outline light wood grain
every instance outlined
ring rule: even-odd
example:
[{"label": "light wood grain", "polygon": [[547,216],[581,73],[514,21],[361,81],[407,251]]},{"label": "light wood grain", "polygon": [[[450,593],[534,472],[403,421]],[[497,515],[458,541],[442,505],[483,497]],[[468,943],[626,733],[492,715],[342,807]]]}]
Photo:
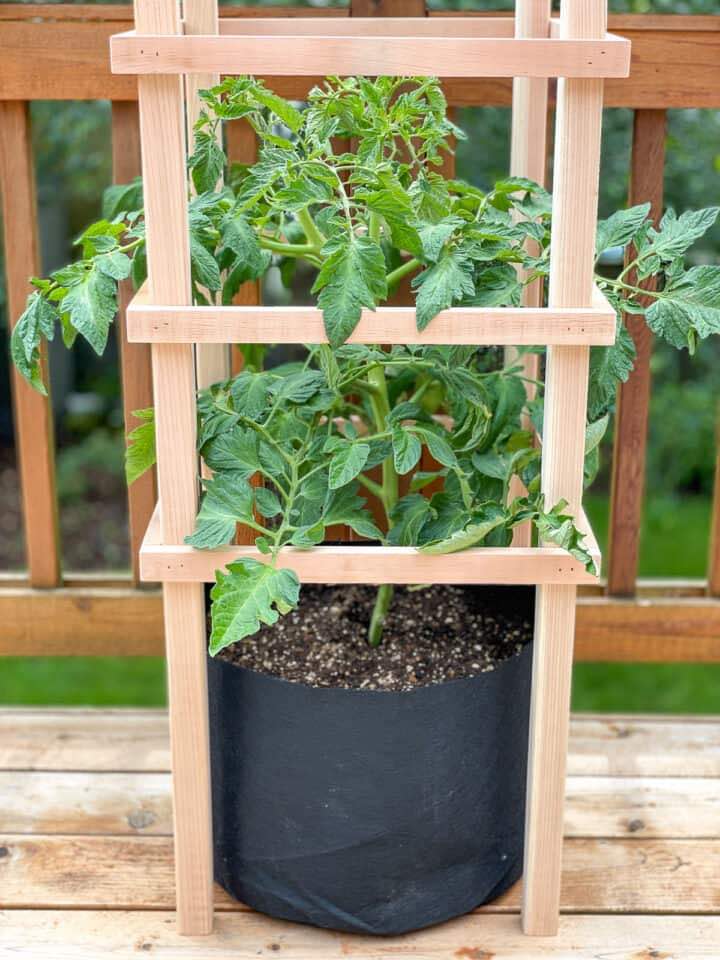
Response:
[{"label": "light wood grain", "polygon": [[[131,8],[121,5],[88,7],[71,5],[40,5],[0,4],[0,17],[4,21],[0,39],[0,85],[6,99],[92,99],[129,100],[137,97],[136,78],[111,74],[107,52],[109,36],[132,27]],[[720,107],[720,88],[716,81],[716,66],[720,51],[720,33],[716,16],[678,16],[615,15],[610,18],[610,28],[623,33],[633,44],[631,77],[606,82],[606,105],[612,107],[652,108]],[[450,105],[511,105],[511,80],[468,77],[444,82]],[[278,15],[307,18],[338,17],[344,12],[338,8],[232,7],[221,10],[221,16],[252,18]],[[301,100],[320,76],[309,78],[267,77],[270,87],[283,96]],[[471,11],[463,11],[466,18],[480,15]]]},{"label": "light wood grain", "polygon": [[[59,583],[61,575],[54,451],[54,427],[50,401],[28,385],[12,364],[11,376],[16,447],[18,463],[26,554],[31,582],[35,587],[52,587]],[[23,311],[30,291],[29,276],[41,274],[29,108],[27,103],[0,101],[0,195],[2,211],[8,327],[12,330]],[[46,350],[43,345],[41,364],[44,381],[48,382]]]},{"label": "light wood grain", "polygon": [[[611,483],[608,562],[608,590],[612,595],[629,596],[634,593],[638,566],[641,518],[645,483],[645,469],[651,381],[650,367],[653,336],[642,315],[625,314],[624,322],[635,343],[636,355],[634,368],[627,382],[619,385],[616,408]],[[663,206],[666,124],[666,112],[661,110],[642,110],[635,113],[634,118],[628,205],[651,203],[650,217],[657,223],[662,216]],[[639,285],[650,289],[656,284],[653,277]],[[626,282],[637,285],[637,277],[631,273]],[[639,298],[647,307],[652,303],[652,297]],[[630,249],[626,254],[626,264],[636,254]]]},{"label": "light wood grain", "polygon": [[[162,598],[160,591],[134,590],[127,584],[109,582],[88,585],[80,579],[72,586],[48,593],[21,586],[0,589],[0,621],[5,625],[0,640],[0,655],[51,656],[160,656],[164,654]],[[600,596],[601,582],[583,585],[576,609],[574,661],[720,663],[720,602],[702,597],[702,586],[694,587],[695,596],[662,596],[663,587],[643,587],[645,594],[629,601]]]},{"label": "light wood grain", "polygon": [[172,835],[172,806],[170,777],[168,773],[127,773],[0,771],[0,831],[11,833],[106,835]]},{"label": "light wood grain", "polygon": [[[230,373],[230,351],[228,346],[223,344],[203,344],[197,346],[195,352],[196,378],[198,389],[204,389],[217,382],[227,379]],[[218,33],[218,0],[183,0],[182,6],[184,31],[186,35],[213,35]],[[210,88],[219,82],[219,76],[215,71],[203,74],[190,74],[184,77],[185,91],[187,143],[188,154],[192,152],[194,141],[194,128],[202,107],[199,91]],[[204,289],[205,295],[212,300],[214,296]],[[222,130],[218,129],[218,139],[222,141]],[[204,474],[206,470],[203,464]]]},{"label": "light wood grain", "polygon": [[[174,822],[178,928],[184,934],[206,934],[212,929],[212,853],[207,700],[205,606],[201,584],[165,584],[163,592],[173,770]],[[140,77],[139,88],[149,290],[152,301],[185,305],[190,300],[190,272],[183,87],[181,77]],[[197,503],[195,376],[192,347],[184,345],[155,345],[152,352],[159,495],[166,507],[160,514],[164,536],[181,539],[193,526]],[[180,31],[175,0],[137,0],[135,21],[140,30],[170,34]]]},{"label": "light wood grain", "polygon": [[162,654],[163,650],[162,638],[163,622],[160,594],[156,591],[135,590],[130,587],[91,587],[60,588],[52,591],[23,587],[0,590],[0,655],[47,656],[65,655],[102,656]]},{"label": "light wood grain", "polygon": [[720,928],[719,917],[605,916],[584,915],[562,916],[558,936],[547,941],[529,940],[521,934],[515,916],[470,915],[421,932],[390,938],[339,934],[263,917],[255,913],[219,915],[215,935],[200,941],[178,938],[173,929],[172,915],[166,912],[92,911],[33,911],[30,929],[26,911],[5,911],[0,919],[9,957],[31,957],[35,960],[94,960],[105,952],[117,960],[136,960],[149,952],[179,960],[224,960],[229,956],[241,960],[262,957],[288,957],[294,960],[343,960],[348,957],[375,960],[409,956],[416,960],[447,960],[452,957],[469,960],[593,960],[608,956],[615,960],[715,960]]},{"label": "light wood grain", "polygon": [[[357,327],[348,339],[350,343],[398,343],[449,344],[453,343],[538,345],[547,343],[567,345],[613,343],[615,335],[615,313],[598,290],[591,305],[584,307],[452,308],[439,313],[423,331],[418,331],[414,307],[387,306],[363,311]],[[134,342],[177,343],[219,343],[236,341],[250,343],[327,343],[327,338],[320,310],[314,307],[193,306],[177,307],[149,304],[142,289],[136,295],[128,310],[128,335]]]},{"label": "light wood grain", "polygon": [[[523,909],[523,930],[531,935],[550,935],[556,932],[559,900],[563,804],[567,748],[576,591],[572,586],[541,585],[537,592],[531,706],[525,846],[525,875]],[[561,78],[558,83],[555,140],[551,261],[548,299],[551,306],[582,305],[591,302],[598,190],[603,90],[602,81]],[[542,490],[549,504],[565,498],[571,514],[578,515],[581,507],[589,348],[549,346],[547,350],[543,439]],[[606,0],[565,0],[561,9],[561,37],[601,37],[605,29]]]},{"label": "light wood grain", "polygon": [[[547,155],[548,79],[516,77],[513,81],[510,168],[511,176],[526,177],[544,186],[546,181]],[[548,35],[551,6],[550,0],[517,0],[515,7],[515,37],[544,37]],[[539,357],[533,353],[521,353],[514,344],[505,348],[505,366],[519,366],[526,381],[525,389],[529,400],[534,399],[536,392],[535,382],[539,377]],[[525,307],[540,307],[543,301],[543,281],[539,278],[523,287],[521,304]],[[512,544],[517,547],[531,546],[532,541],[532,525],[525,522],[514,529]],[[509,501],[527,493],[518,476],[512,476],[508,496]],[[530,255],[538,254],[538,244],[529,240],[526,246]],[[525,413],[522,418],[523,429],[533,429],[530,417]],[[518,267],[519,278],[524,282],[527,278],[527,272]]]},{"label": "light wood grain", "polygon": [[[86,708],[0,708],[0,770],[162,772],[170,770],[170,762],[167,713],[161,710]],[[574,714],[571,718],[568,771],[571,777],[720,777],[720,718]]]},{"label": "light wood grain", "polygon": [[[327,74],[347,76],[357,74],[456,77],[625,77],[629,74],[630,46],[624,39],[610,34],[601,39],[531,39],[471,37],[467,35],[477,21],[469,20],[466,25],[461,18],[407,19],[405,36],[354,34],[362,19],[321,20],[324,29],[304,36],[300,31],[284,36],[277,20],[266,20],[264,34],[178,37],[131,31],[111,37],[111,72],[121,74],[172,74],[217,72],[231,74],[243,73],[300,76]],[[427,33],[414,36],[413,22],[423,26]],[[383,24],[385,19],[369,23]]]},{"label": "light wood grain", "polygon": [[[151,352],[149,344],[129,343],[127,336],[126,309],[132,298],[132,283],[129,279],[120,283],[118,293],[118,309],[117,328],[120,356],[123,411],[126,434],[140,423],[133,418],[134,411],[153,406]],[[132,101],[116,101],[111,104],[112,156],[113,184],[130,183],[141,171],[139,120],[137,103]],[[150,469],[128,487],[128,513],[130,537],[130,551],[134,582],[139,583],[139,548],[157,498],[155,469]]]},{"label": "light wood grain", "polygon": [[[171,835],[173,829],[170,775],[162,773],[0,771],[0,831],[18,834],[115,835]],[[631,837],[679,839],[712,839],[716,837],[720,803],[716,780],[709,778],[675,777],[588,777],[568,777],[566,788],[564,832],[566,837],[618,838]]]},{"label": "light wood grain", "polygon": [[[171,909],[174,902],[173,846],[171,838],[158,836],[90,836],[30,835],[0,833],[0,848],[7,852],[0,859],[0,908]],[[716,877],[720,866],[720,840],[645,839],[634,837],[627,839],[569,838],[564,845],[561,902],[563,912],[606,912],[679,914],[713,912],[717,907]],[[515,913],[519,910],[522,886],[520,882],[495,901],[478,909],[480,913]],[[216,909],[223,911],[247,910],[216,885],[214,891]]]}]

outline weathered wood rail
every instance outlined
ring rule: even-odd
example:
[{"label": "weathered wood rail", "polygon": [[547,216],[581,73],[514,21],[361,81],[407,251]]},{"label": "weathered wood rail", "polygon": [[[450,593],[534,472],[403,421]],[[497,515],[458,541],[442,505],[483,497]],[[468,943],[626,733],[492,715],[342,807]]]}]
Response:
[{"label": "weathered wood rail", "polygon": [[[60,567],[52,424],[48,403],[13,376],[14,403],[28,569],[27,576],[5,576],[0,583],[0,654],[149,654],[162,652],[162,612],[159,592],[138,589],[138,547],[156,501],[155,479],[147,475],[128,494],[133,573],[128,579],[64,574]],[[34,99],[109,99],[112,103],[113,163],[115,181],[125,182],[140,172],[136,78],[109,73],[108,36],[132,28],[131,7],[108,5],[0,5],[0,173],[9,318],[12,324],[21,312],[27,291],[27,275],[39,269],[38,234],[28,105]],[[651,335],[643,323],[631,316],[628,321],[640,355],[633,378],[620,391],[612,476],[609,553],[606,586],[580,588],[575,655],[578,659],[720,661],[720,526],[720,455],[712,518],[711,545],[705,581],[638,583],[637,572],[650,384]],[[635,203],[650,200],[656,216],[662,208],[666,110],[678,108],[719,108],[720,16],[620,16],[610,17],[610,29],[633,40],[632,70],[629,79],[605,81],[605,106],[634,110],[629,198]],[[357,15],[430,16],[421,0],[353,0],[349,9],[233,7],[224,12],[235,17]],[[152,404],[149,345],[128,342],[124,321],[119,323],[124,415]],[[451,106],[510,105],[511,85],[503,79],[448,79],[444,85]],[[232,124],[227,141],[233,160],[252,161],[256,144],[246,128]],[[300,98],[318,78],[277,77],[267,80],[282,95]],[[241,293],[244,304],[257,303],[258,287],[249,284]]]}]

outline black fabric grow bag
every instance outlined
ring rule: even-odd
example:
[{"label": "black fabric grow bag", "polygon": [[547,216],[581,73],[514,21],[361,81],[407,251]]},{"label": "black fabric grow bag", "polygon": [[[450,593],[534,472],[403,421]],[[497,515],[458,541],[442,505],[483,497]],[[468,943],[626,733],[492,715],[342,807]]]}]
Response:
[{"label": "black fabric grow bag", "polygon": [[[398,934],[458,916],[499,895],[521,876],[522,866],[531,658],[530,644],[521,653],[478,677],[426,686],[407,693],[314,688],[250,671],[216,659],[209,659],[211,755],[216,879],[235,897],[267,915],[355,933]],[[487,597],[531,607],[533,590],[495,587]]]}]

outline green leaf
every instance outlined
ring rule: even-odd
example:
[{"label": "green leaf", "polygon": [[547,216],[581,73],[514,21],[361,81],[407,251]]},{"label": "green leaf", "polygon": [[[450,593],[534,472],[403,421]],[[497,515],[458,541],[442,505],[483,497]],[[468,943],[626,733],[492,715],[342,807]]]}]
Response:
[{"label": "green leaf", "polygon": [[270,379],[267,374],[244,371],[235,377],[231,384],[231,392],[234,408],[243,416],[253,420],[258,420],[266,409],[270,395]]},{"label": "green leaf", "polygon": [[372,540],[382,540],[382,534],[375,524],[367,507],[367,502],[357,495],[357,484],[349,484],[338,489],[329,491],[323,509],[322,520],[325,526],[330,526],[336,524],[344,524],[350,526],[357,534]]},{"label": "green leaf", "polygon": [[406,474],[415,467],[419,460],[422,452],[422,445],[416,435],[404,426],[392,426],[392,443],[395,468],[399,474]]},{"label": "green leaf", "polygon": [[88,342],[98,355],[102,355],[106,346],[110,325],[114,318],[117,310],[117,284],[113,279],[93,267],[85,273],[83,280],[70,288],[60,304],[60,311],[68,314],[70,323]]},{"label": "green leaf", "polygon": [[270,253],[262,249],[257,235],[247,220],[240,214],[235,213],[227,217],[221,225],[221,235],[222,243],[221,254],[227,252],[232,255],[233,260],[229,268],[233,273],[238,286],[243,282],[261,277],[266,271],[270,261]]},{"label": "green leaf", "polygon": [[251,429],[247,429],[236,425],[231,430],[226,430],[208,442],[203,449],[203,457],[208,467],[215,472],[232,472],[240,474],[244,479],[248,479],[259,471],[257,434]]},{"label": "green leaf", "polygon": [[110,221],[122,215],[142,210],[143,206],[143,192],[141,179],[138,177],[129,184],[113,185],[104,190],[102,204],[102,217]]},{"label": "green leaf", "polygon": [[258,511],[263,518],[271,518],[276,516],[282,512],[282,507],[278,498],[272,490],[261,486],[255,488],[255,504]]},{"label": "green leaf", "polygon": [[614,402],[618,384],[627,380],[633,368],[636,353],[634,341],[622,322],[618,320],[616,341],[613,345],[606,347],[592,347],[590,353],[588,404],[588,418],[592,421],[603,415]]},{"label": "green leaf", "polygon": [[303,115],[291,103],[269,91],[258,83],[254,91],[254,95],[258,102],[274,113],[293,133],[297,133],[300,129],[303,123]]},{"label": "green leaf", "polygon": [[343,234],[326,245],[322,252],[328,255],[319,272],[312,290],[319,293],[317,304],[323,312],[326,333],[331,346],[337,347],[345,342],[357,325],[363,307],[374,309],[378,301],[384,298],[387,293],[385,262],[381,247],[369,237]]},{"label": "green leaf", "polygon": [[224,170],[225,162],[225,155],[213,129],[202,129],[202,117],[195,129],[194,151],[188,162],[196,191],[200,194],[215,190],[217,184]]},{"label": "green leaf", "polygon": [[219,267],[214,257],[195,236],[190,236],[191,267],[193,280],[201,286],[212,292],[218,291],[221,286],[221,280]]},{"label": "green leaf", "polygon": [[457,465],[457,458],[447,438],[450,435],[441,427],[434,428],[417,425],[413,425],[412,430],[427,446],[431,456],[439,463],[445,466],[451,467]]},{"label": "green leaf", "polygon": [[126,279],[130,275],[132,266],[131,258],[121,252],[116,250],[98,257],[96,261],[96,267],[103,273],[113,279],[118,281]]},{"label": "green leaf", "polygon": [[574,557],[580,561],[590,573],[596,573],[594,562],[583,542],[585,537],[577,528],[571,515],[564,513],[567,503],[563,500],[559,501],[549,512],[545,512],[540,498],[538,502],[538,511],[535,522],[541,542],[550,542],[566,550]]},{"label": "green leaf", "polygon": [[596,238],[596,250],[598,256],[610,247],[617,246],[624,246],[630,242],[646,220],[650,211],[650,202],[614,212],[608,219],[598,222]]},{"label": "green leaf", "polygon": [[426,544],[420,547],[421,552],[431,555],[440,555],[464,550],[482,543],[490,533],[507,522],[507,514],[504,508],[497,504],[488,503],[479,513],[474,515],[472,521],[446,539]]},{"label": "green leaf", "polygon": [[441,311],[450,307],[459,301],[474,294],[473,270],[472,263],[456,251],[445,249],[437,263],[426,269],[413,280],[413,287],[417,289],[416,304],[417,327],[420,331],[424,330],[435,316]]},{"label": "green leaf", "polygon": [[299,527],[293,533],[289,541],[293,546],[301,548],[311,547],[322,543],[325,537],[325,527],[323,521],[318,521],[313,524],[306,525]]},{"label": "green leaf", "polygon": [[287,569],[279,569],[252,559],[246,559],[228,564],[227,573],[218,570],[216,583],[211,590],[212,609],[212,628],[209,647],[211,655],[216,655],[220,650],[257,632],[261,624],[272,625],[278,621],[280,614],[286,614],[297,605],[300,586],[296,573]]},{"label": "green leaf", "polygon": [[609,422],[609,415],[606,414],[597,420],[586,425],[584,454],[586,456],[593,452],[599,445],[606,434]]},{"label": "green leaf", "polygon": [[217,475],[212,479],[205,481],[205,492],[197,518],[194,533],[184,539],[187,544],[200,549],[212,549],[230,543],[234,537],[237,523],[253,521],[253,489],[248,482],[237,475]]},{"label": "green leaf", "polygon": [[156,463],[154,408],[146,408],[139,410],[133,411],[132,416],[143,422],[127,434],[127,445],[125,455],[125,466],[126,480],[129,486]]},{"label": "green leaf", "polygon": [[414,546],[419,542],[420,532],[425,524],[434,514],[429,499],[418,493],[411,493],[401,498],[392,510],[390,517],[391,524],[388,534],[388,543],[397,546]]},{"label": "green leaf", "polygon": [[303,404],[310,400],[318,391],[327,386],[326,378],[322,372],[315,370],[304,370],[284,375],[270,384],[271,391],[277,399],[293,404]]},{"label": "green leaf", "polygon": [[702,339],[720,332],[720,265],[700,265],[692,268],[670,283],[646,311],[646,321],[651,330],[677,348],[692,346],[693,334]]},{"label": "green leaf", "polygon": [[668,209],[663,217],[657,230],[651,228],[648,233],[648,239],[651,244],[652,252],[664,261],[672,260],[681,255],[711,228],[716,220],[720,211],[720,207],[710,207],[697,211],[686,211],[678,217],[672,209]]},{"label": "green leaf", "polygon": [[49,340],[53,339],[58,315],[56,310],[37,290],[28,297],[26,309],[19,318],[13,329],[11,337],[11,356],[17,368],[24,378],[39,392],[45,395],[46,390],[42,382],[40,364],[40,344],[43,337]]},{"label": "green leaf", "polygon": [[464,301],[464,305],[483,307],[508,306],[515,306],[519,304],[522,290],[515,268],[511,264],[507,263],[486,267],[475,276],[475,294]]},{"label": "green leaf", "polygon": [[352,481],[363,469],[368,458],[370,447],[367,443],[357,442],[349,442],[343,444],[332,457],[329,467],[329,489],[334,490],[339,489]]},{"label": "green leaf", "polygon": [[464,225],[464,221],[456,216],[447,216],[438,222],[426,224],[420,229],[420,236],[422,244],[422,251],[425,258],[433,263],[437,261],[447,241],[457,229]]}]

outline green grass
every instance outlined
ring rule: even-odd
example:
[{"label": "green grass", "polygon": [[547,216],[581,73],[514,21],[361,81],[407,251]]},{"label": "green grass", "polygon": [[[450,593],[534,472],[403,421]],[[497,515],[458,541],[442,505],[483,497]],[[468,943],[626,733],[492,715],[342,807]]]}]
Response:
[{"label": "green grass", "polygon": [[[160,658],[34,658],[12,657],[3,659],[0,668],[0,704],[35,705],[162,706],[165,702],[164,664]],[[575,666],[573,682],[573,710],[622,712],[720,713],[720,665],[684,664],[600,664],[585,663]],[[657,498],[647,503],[641,534],[640,576],[702,577],[705,573],[710,507],[709,500]],[[594,494],[586,499],[587,510],[603,550],[607,539],[607,498]]]}]

